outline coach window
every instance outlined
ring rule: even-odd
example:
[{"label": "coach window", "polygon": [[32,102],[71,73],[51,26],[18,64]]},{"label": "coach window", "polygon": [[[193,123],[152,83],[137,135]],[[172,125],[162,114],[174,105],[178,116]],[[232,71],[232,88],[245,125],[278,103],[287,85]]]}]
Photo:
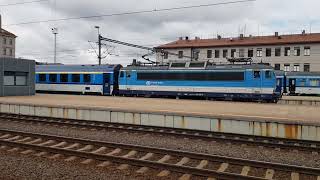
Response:
[{"label": "coach window", "polygon": [[254,78],[260,78],[260,71],[254,71]]},{"label": "coach window", "polygon": [[60,82],[68,82],[68,74],[60,74]]},{"label": "coach window", "polygon": [[318,79],[310,79],[310,86],[315,87],[316,87],[320,86],[320,80]]},{"label": "coach window", "polygon": [[72,82],[80,82],[80,74],[72,74]]},{"label": "coach window", "polygon": [[39,81],[41,82],[45,82],[46,80],[46,74],[39,74]]},{"label": "coach window", "polygon": [[271,79],[271,71],[265,71],[265,78],[267,79]]},{"label": "coach window", "polygon": [[91,82],[91,75],[89,74],[84,74],[83,77],[85,83],[87,83]]},{"label": "coach window", "polygon": [[52,82],[57,82],[57,74],[49,74],[49,81]]}]

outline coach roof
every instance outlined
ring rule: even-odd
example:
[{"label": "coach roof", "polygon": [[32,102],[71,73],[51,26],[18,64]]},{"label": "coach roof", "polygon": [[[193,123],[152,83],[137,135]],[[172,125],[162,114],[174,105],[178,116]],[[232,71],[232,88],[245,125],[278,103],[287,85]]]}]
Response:
[{"label": "coach roof", "polygon": [[121,65],[117,64],[114,64],[110,65],[37,65],[36,68],[36,72],[111,72],[115,70],[116,69],[120,69]]}]

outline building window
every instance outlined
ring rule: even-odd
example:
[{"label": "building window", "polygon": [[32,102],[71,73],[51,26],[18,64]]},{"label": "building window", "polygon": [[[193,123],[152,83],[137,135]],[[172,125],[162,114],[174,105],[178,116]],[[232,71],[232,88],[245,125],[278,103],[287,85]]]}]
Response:
[{"label": "building window", "polygon": [[13,56],[13,49],[10,49],[10,56]]},{"label": "building window", "polygon": [[300,47],[295,47],[294,50],[294,56],[300,56]]},{"label": "building window", "polygon": [[3,48],[3,55],[4,55],[8,54],[6,52],[6,48]]},{"label": "building window", "polygon": [[164,59],[168,59],[169,52],[168,54],[168,52],[164,52],[163,57],[164,55]]},{"label": "building window", "polygon": [[290,56],[290,51],[291,53],[290,47],[285,47],[285,52],[284,56]]},{"label": "building window", "polygon": [[46,80],[46,74],[39,74],[39,82],[45,82]]},{"label": "building window", "polygon": [[215,50],[215,58],[220,58],[220,50]]},{"label": "building window", "polygon": [[290,70],[290,64],[284,64],[284,70],[285,72],[289,72]]},{"label": "building window", "polygon": [[178,58],[181,58],[179,59],[183,58],[183,51],[179,51],[178,54]]},{"label": "building window", "polygon": [[24,72],[19,72],[5,71],[4,74],[4,85],[7,86],[25,86],[27,85],[27,81],[28,73]]},{"label": "building window", "polygon": [[248,57],[253,57],[254,50],[253,49],[249,49],[248,52]]},{"label": "building window", "polygon": [[49,74],[49,81],[52,82],[57,82],[57,74]]},{"label": "building window", "polygon": [[280,64],[275,64],[274,69],[276,70],[280,70]]},{"label": "building window", "polygon": [[212,58],[212,50],[207,50],[207,58]]},{"label": "building window", "polygon": [[304,64],[304,72],[310,72],[310,64]]},{"label": "building window", "polygon": [[304,56],[310,56],[310,54],[311,48],[309,46],[305,46],[304,49]]},{"label": "building window", "polygon": [[271,49],[272,48],[266,48],[266,57],[271,57],[271,51],[272,53]]},{"label": "building window", "polygon": [[293,68],[294,68],[293,71],[298,72],[300,71],[300,65],[299,64],[295,64]]},{"label": "building window", "polygon": [[245,50],[243,49],[239,49],[239,57],[244,57],[245,55]]},{"label": "building window", "polygon": [[68,82],[68,74],[60,74],[60,82]]},{"label": "building window", "polygon": [[13,45],[13,39],[10,39],[9,42],[10,45]]},{"label": "building window", "polygon": [[7,40],[5,36],[3,39],[3,44],[7,44]]},{"label": "building window", "polygon": [[262,57],[262,48],[258,48],[256,54],[257,52],[257,57]]},{"label": "building window", "polygon": [[275,48],[275,56],[279,57],[280,55],[281,57],[281,48]]},{"label": "building window", "polygon": [[228,51],[229,50],[225,49],[223,51],[223,58],[226,58],[228,55]]},{"label": "building window", "polygon": [[234,58],[235,57],[236,49],[231,49],[231,57]]}]

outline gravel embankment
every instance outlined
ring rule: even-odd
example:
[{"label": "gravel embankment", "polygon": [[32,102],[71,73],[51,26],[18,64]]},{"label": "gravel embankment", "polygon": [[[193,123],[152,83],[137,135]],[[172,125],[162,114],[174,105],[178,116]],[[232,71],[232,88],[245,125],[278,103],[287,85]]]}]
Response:
[{"label": "gravel embankment", "polygon": [[234,145],[229,143],[211,142],[190,139],[178,138],[156,135],[135,133],[108,131],[93,131],[89,129],[72,129],[64,127],[56,127],[44,125],[7,122],[0,122],[0,128],[40,133],[52,134],[57,135],[91,139],[95,140],[108,141],[122,143],[128,143],[137,145],[141,145],[181,150],[221,155],[249,159],[274,162],[291,164],[293,165],[308,166],[320,168],[320,155],[315,155],[309,152],[298,152],[283,150],[279,150],[267,148],[263,148],[252,146],[246,146]]}]

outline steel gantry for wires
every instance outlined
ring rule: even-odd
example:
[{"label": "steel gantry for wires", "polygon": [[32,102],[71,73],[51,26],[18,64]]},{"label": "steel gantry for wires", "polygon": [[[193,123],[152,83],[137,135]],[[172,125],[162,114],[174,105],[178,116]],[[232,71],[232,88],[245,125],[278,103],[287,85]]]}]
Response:
[{"label": "steel gantry for wires", "polygon": [[[163,56],[166,52],[166,54],[175,56],[179,56],[179,54],[166,51],[162,49],[160,49],[148,47],[143,46],[130,43],[122,41],[112,39],[101,36],[101,34],[100,33],[98,39],[99,53],[98,57],[99,61],[99,66],[101,63],[101,49],[102,41],[110,42],[112,43],[119,44],[125,46],[141,49],[146,50],[151,52],[142,56],[142,58],[151,63],[157,63],[146,57],[152,55],[156,53],[161,53]],[[183,55],[182,57],[190,59],[192,62],[193,58],[191,56],[187,56]]]}]

